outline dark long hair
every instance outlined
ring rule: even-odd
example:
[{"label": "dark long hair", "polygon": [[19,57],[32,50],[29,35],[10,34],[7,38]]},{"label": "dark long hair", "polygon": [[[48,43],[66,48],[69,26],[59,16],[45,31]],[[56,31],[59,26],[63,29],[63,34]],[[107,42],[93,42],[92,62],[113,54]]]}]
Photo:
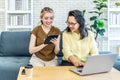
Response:
[{"label": "dark long hair", "polygon": [[[71,16],[75,17],[75,18],[77,22],[80,26],[79,27],[79,32],[81,36],[80,39],[83,39],[88,36],[88,32],[86,27],[85,26],[85,20],[81,11],[77,10],[73,10],[69,12],[68,15],[67,20],[69,16]],[[67,32],[71,32],[70,28],[68,26],[66,29]]]}]

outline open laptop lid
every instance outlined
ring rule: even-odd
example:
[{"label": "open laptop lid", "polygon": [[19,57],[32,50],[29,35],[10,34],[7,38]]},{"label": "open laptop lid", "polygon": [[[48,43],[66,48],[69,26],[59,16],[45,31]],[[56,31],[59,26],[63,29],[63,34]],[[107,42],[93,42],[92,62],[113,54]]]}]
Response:
[{"label": "open laptop lid", "polygon": [[83,75],[93,74],[98,73],[107,72],[111,70],[114,64],[115,59],[117,56],[117,54],[101,54],[99,55],[89,56],[81,72],[78,71],[78,68],[71,69],[72,71],[78,74]]}]

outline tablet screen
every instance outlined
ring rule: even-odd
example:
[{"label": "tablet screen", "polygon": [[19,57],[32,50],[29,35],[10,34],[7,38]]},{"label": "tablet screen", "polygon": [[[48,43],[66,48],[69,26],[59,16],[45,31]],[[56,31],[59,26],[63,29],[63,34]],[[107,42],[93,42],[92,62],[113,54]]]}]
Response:
[{"label": "tablet screen", "polygon": [[51,34],[50,36],[49,34],[45,40],[44,44],[53,44],[49,41],[54,38],[58,38],[58,35],[56,34]]}]

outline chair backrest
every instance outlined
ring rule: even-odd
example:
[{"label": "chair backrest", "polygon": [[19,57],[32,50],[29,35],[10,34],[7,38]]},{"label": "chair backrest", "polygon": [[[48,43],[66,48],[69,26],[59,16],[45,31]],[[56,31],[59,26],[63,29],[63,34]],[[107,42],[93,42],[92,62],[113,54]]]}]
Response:
[{"label": "chair backrest", "polygon": [[1,32],[0,41],[0,56],[30,56],[29,49],[30,34],[30,31],[21,31],[15,32],[3,31],[5,32]]}]

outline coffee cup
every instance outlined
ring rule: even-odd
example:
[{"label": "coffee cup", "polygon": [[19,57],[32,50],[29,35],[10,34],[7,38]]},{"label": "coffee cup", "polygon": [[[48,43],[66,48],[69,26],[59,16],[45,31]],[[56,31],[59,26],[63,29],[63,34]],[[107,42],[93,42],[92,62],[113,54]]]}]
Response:
[{"label": "coffee cup", "polygon": [[32,77],[33,67],[31,64],[27,64],[29,65],[25,66],[25,74],[27,78],[31,78]]}]

